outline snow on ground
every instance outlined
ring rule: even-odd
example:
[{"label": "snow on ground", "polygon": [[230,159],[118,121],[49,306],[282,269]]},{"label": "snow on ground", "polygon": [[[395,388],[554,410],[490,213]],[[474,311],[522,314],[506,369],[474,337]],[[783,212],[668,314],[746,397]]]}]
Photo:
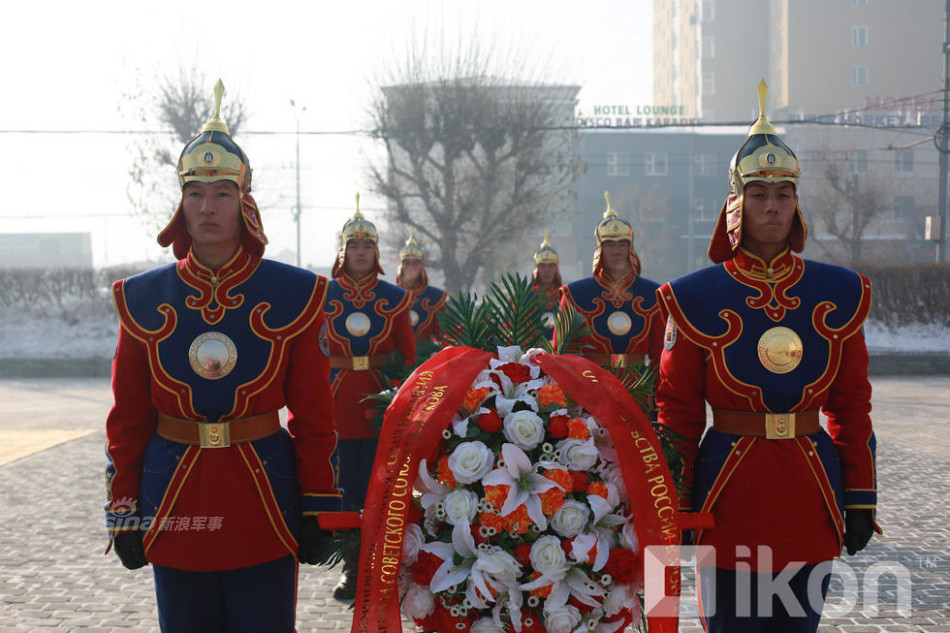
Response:
[{"label": "snow on ground", "polygon": [[[44,307],[28,309],[0,309],[0,358],[34,359],[45,358],[112,358],[119,325],[111,302],[100,300],[93,304],[87,301],[61,307]],[[950,328],[931,325],[916,325],[890,329],[879,322],[869,321],[866,326],[866,337],[870,353],[893,352],[950,352]]]}]

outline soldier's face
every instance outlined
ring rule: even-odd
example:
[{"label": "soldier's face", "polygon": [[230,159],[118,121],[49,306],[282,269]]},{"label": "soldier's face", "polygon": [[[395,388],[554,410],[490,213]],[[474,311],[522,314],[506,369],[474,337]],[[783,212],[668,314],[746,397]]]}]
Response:
[{"label": "soldier's face", "polygon": [[354,279],[359,280],[371,274],[374,269],[376,248],[374,242],[370,239],[366,238],[348,239],[346,246],[344,257],[344,269],[347,275]]},{"label": "soldier's face", "polygon": [[630,254],[631,244],[630,240],[621,240],[604,242],[601,247],[601,259],[604,269],[611,278],[618,279],[632,272],[632,267],[630,263]]},{"label": "soldier's face", "polygon": [[226,249],[232,247],[236,250],[240,242],[241,234],[240,201],[237,185],[233,181],[222,180],[209,183],[201,182],[188,182],[183,189],[182,208],[188,234],[192,237],[193,247],[197,253],[206,248]]},{"label": "soldier's face", "polygon": [[766,259],[771,259],[785,248],[791,228],[797,204],[797,196],[794,184],[787,182],[766,183],[754,181],[745,186],[742,225],[742,244],[747,250]]},{"label": "soldier's face", "polygon": [[557,264],[551,263],[543,263],[538,265],[538,271],[537,278],[540,285],[545,286],[549,286],[555,283],[557,271]]},{"label": "soldier's face", "polygon": [[414,258],[410,258],[402,261],[401,266],[402,269],[401,282],[406,285],[412,285],[416,283],[420,280],[423,266],[422,260]]}]

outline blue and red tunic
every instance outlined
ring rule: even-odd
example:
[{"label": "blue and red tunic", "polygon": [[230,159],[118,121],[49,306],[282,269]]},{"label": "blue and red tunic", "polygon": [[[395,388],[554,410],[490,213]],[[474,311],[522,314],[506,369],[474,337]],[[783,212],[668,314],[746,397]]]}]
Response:
[{"label": "blue and red tunic", "polygon": [[[326,279],[297,268],[252,256],[241,249],[218,271],[203,266],[190,253],[181,261],[115,282],[113,289],[121,324],[111,378],[115,402],[106,421],[109,460],[107,522],[112,531],[138,528],[129,523],[130,515],[141,521],[147,558],[152,563],[190,571],[213,571],[240,568],[297,554],[296,535],[301,515],[340,508],[331,458],[335,445],[327,355],[319,347]],[[221,448],[203,448],[166,439],[156,434],[158,414],[199,422],[233,420],[277,411],[286,405],[289,411],[287,428],[262,439]],[[233,367],[211,378],[201,375],[193,362],[195,343],[208,336],[230,344]]]},{"label": "blue and red tunic", "polygon": [[334,398],[334,419],[341,440],[374,438],[379,434],[371,422],[375,414],[375,404],[364,397],[389,387],[379,369],[383,362],[373,360],[388,356],[395,350],[399,350],[408,365],[415,363],[415,341],[409,319],[410,297],[404,290],[390,283],[380,280],[375,272],[363,280],[357,281],[342,273],[328,283],[325,314],[328,325],[329,353],[334,360],[364,357],[368,360],[365,369],[335,367],[331,369],[331,386]]},{"label": "blue and red tunic", "polygon": [[561,304],[573,306],[586,320],[591,332],[579,342],[592,346],[585,354],[600,365],[608,364],[601,361],[606,355],[631,355],[648,357],[652,365],[659,361],[663,339],[663,324],[655,293],[659,284],[646,278],[631,274],[615,282],[599,271],[595,275],[573,282],[562,287]]},{"label": "blue and red tunic", "polygon": [[[867,376],[868,356],[861,328],[870,308],[871,284],[864,276],[843,268],[798,258],[786,250],[769,264],[741,248],[735,258],[666,283],[656,292],[668,321],[656,392],[659,422],[687,439],[684,477],[691,492],[680,503],[687,509],[713,513],[716,527],[697,533],[697,544],[716,546],[717,567],[735,568],[737,555],[758,570],[769,562],[757,559],[757,546],[771,547],[771,569],[780,570],[788,563],[809,564],[837,557],[842,546],[844,508],[874,509],[876,504],[875,443],[869,414],[871,389]],[[827,430],[782,440],[706,430],[706,403],[713,409],[731,412],[780,413],[822,410],[827,417]],[[800,361],[792,369],[769,367],[759,347],[765,333],[780,327],[789,329],[801,340]]]},{"label": "blue and red tunic", "polygon": [[428,284],[424,284],[411,289],[401,286],[406,292],[410,300],[409,319],[417,343],[438,341],[441,332],[438,319],[438,312],[444,309],[444,305],[448,295],[446,291]]}]

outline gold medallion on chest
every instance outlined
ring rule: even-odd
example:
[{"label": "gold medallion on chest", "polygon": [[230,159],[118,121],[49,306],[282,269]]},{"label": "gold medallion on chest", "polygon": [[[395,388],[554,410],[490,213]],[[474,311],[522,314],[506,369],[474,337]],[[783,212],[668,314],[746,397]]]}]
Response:
[{"label": "gold medallion on chest", "polygon": [[348,333],[353,336],[363,336],[369,332],[371,325],[369,317],[365,314],[361,312],[356,312],[349,315],[345,321],[345,328]]},{"label": "gold medallion on chest", "polygon": [[235,366],[237,358],[237,352],[235,344],[229,337],[222,333],[211,331],[198,336],[192,343],[189,350],[189,358],[192,369],[199,375],[206,379],[215,380],[227,376]]},{"label": "gold medallion on chest", "polygon": [[607,323],[608,330],[613,334],[618,336],[627,334],[631,330],[632,324],[630,316],[624,312],[620,311],[615,311],[608,316]]},{"label": "gold medallion on chest", "polygon": [[789,328],[778,326],[769,329],[760,337],[757,348],[759,358],[764,367],[772,373],[783,374],[793,371],[801,362],[803,353],[803,345],[799,336]]}]

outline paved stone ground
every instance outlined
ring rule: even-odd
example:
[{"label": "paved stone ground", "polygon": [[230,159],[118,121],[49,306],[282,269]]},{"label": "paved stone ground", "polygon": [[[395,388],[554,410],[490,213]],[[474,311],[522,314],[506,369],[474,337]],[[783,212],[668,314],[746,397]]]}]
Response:
[{"label": "paved stone ground", "polygon": [[[0,445],[4,444],[4,432],[16,431],[22,443],[25,431],[40,431],[33,452],[0,467],[0,632],[158,632],[151,576],[147,567],[133,572],[123,569],[113,554],[103,555],[106,544],[102,523],[104,444],[103,420],[112,400],[107,379],[49,379],[45,380],[0,380]],[[886,532],[857,557],[845,559],[834,581],[820,633],[950,632],[950,474],[950,377],[878,378],[873,380],[881,494],[879,520]],[[332,600],[330,593],[337,576],[333,571],[307,567],[302,572],[299,585],[298,631],[349,631],[350,611]],[[876,573],[884,568],[897,571],[880,579],[877,601],[863,599]],[[694,633],[701,630],[695,617],[684,617],[679,630]],[[59,443],[48,440],[55,430],[72,432]],[[72,440],[82,430],[91,433]]]}]

